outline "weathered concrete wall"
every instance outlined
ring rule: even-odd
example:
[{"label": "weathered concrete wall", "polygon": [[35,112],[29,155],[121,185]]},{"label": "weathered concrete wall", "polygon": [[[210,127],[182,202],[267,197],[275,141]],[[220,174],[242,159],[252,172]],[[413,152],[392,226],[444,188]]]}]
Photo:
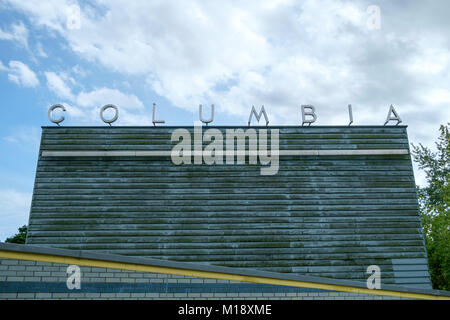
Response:
[{"label": "weathered concrete wall", "polygon": [[[378,265],[382,273],[382,283],[432,289],[430,281],[418,207],[406,127],[358,126],[314,127],[276,127],[280,132],[280,150],[332,150],[343,151],[378,150],[406,150],[406,154],[281,156],[279,173],[273,176],[260,176],[260,165],[174,165],[168,157],[101,157],[80,157],[42,156],[42,152],[63,151],[170,151],[174,144],[170,140],[174,127],[44,127],[42,137],[29,225],[27,244],[170,260],[359,281],[364,282],[367,277],[366,270],[369,265]],[[215,127],[224,132],[227,128]]]}]

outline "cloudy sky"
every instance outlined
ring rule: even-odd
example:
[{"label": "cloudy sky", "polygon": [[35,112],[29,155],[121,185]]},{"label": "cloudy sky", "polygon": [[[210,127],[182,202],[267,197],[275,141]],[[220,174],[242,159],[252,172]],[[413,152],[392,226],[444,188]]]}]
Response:
[{"label": "cloudy sky", "polygon": [[[390,104],[394,105],[408,130],[411,142],[433,147],[439,125],[450,121],[450,18],[450,2],[446,0],[410,1],[288,1],[176,1],[92,0],[88,1],[62,0],[0,0],[0,91],[1,97],[0,156],[0,241],[15,233],[18,227],[27,223],[36,166],[41,125],[50,125],[46,111],[52,104],[61,103],[68,109],[63,125],[103,125],[98,115],[100,107],[112,102],[121,108],[117,125],[151,125],[152,103],[158,105],[158,118],[165,120],[167,125],[189,125],[198,119],[198,104],[216,106],[215,125],[246,125],[251,106],[264,105],[272,125],[295,125],[301,122],[300,104],[313,104],[319,117],[315,125],[343,125],[348,122],[347,105],[353,105],[355,125],[380,125],[384,123]],[[416,183],[424,184],[423,174],[415,170]]]}]

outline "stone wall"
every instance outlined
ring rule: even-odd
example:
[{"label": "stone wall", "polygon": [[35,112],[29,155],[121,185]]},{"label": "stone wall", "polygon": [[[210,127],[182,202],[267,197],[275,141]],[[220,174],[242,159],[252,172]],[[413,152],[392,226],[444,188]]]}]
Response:
[{"label": "stone wall", "polygon": [[291,299],[316,300],[331,299],[335,300],[376,299],[396,299],[389,297],[314,289],[251,283],[163,274],[80,266],[81,274],[80,289],[68,289],[66,282],[69,276],[67,269],[68,265],[35,261],[7,259],[1,258],[0,263],[0,299],[253,299]]}]

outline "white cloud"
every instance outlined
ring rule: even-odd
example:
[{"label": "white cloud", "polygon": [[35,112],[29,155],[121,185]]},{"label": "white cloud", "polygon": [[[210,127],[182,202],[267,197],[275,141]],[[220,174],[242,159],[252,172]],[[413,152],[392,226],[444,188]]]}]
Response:
[{"label": "white cloud", "polygon": [[439,88],[437,87],[428,92],[427,96],[423,98],[432,104],[444,103],[449,104],[450,102],[450,89],[444,88]]},{"label": "white cloud", "polygon": [[10,81],[14,82],[19,85],[26,87],[34,87],[39,85],[39,81],[35,73],[25,64],[19,61],[14,60],[9,62],[9,67],[4,66],[0,61],[0,71],[4,71],[8,73],[8,77]]},{"label": "white cloud", "polygon": [[100,107],[107,104],[114,104],[120,106],[121,108],[133,110],[143,109],[144,105],[135,94],[126,94],[116,89],[106,88],[98,88],[88,92],[82,91],[76,94],[73,93],[68,83],[76,84],[76,81],[71,77],[64,73],[46,72],[45,73],[48,88],[59,97],[70,101],[76,103],[77,106],[87,108],[91,108]]},{"label": "white cloud", "polygon": [[58,0],[51,0],[45,1],[33,0],[21,1],[11,0],[13,1],[4,0],[3,3],[5,5],[9,5],[16,8],[25,13],[30,14],[33,23],[40,26],[47,27],[51,30],[54,29],[62,32],[62,26],[65,25],[67,18],[67,8],[76,1]]},{"label": "white cloud", "polygon": [[[195,112],[199,103],[216,105],[218,115],[222,112],[242,118],[244,124],[252,104],[258,106],[264,104],[272,124],[299,124],[301,116],[299,110],[300,104],[314,104],[318,110],[318,124],[347,124],[346,106],[351,103],[354,109],[355,124],[383,124],[390,104],[394,105],[409,128],[411,141],[420,141],[431,146],[435,139],[434,130],[441,123],[449,121],[448,94],[450,79],[450,54],[448,40],[450,21],[447,16],[450,6],[447,0],[414,2],[407,5],[391,1],[378,1],[382,21],[380,30],[368,30],[366,23],[368,18],[367,7],[370,3],[355,1],[286,1],[208,2],[200,1],[128,2],[126,6],[119,0],[81,2],[81,23],[79,29],[67,29],[67,9],[74,1],[9,0],[8,4],[29,16],[31,23],[61,36],[71,50],[86,61],[123,75],[134,76],[176,106]],[[103,105],[108,97],[116,99],[126,107],[135,105],[140,110],[138,99],[129,94],[121,95],[119,89],[100,88],[75,94],[73,104],[78,106]],[[129,109],[121,113],[132,118],[140,114]]]},{"label": "white cloud", "polygon": [[[404,30],[403,25],[395,25],[391,12],[412,15],[423,6],[393,9],[390,3],[381,3],[382,29],[376,32],[366,27],[367,7],[356,1],[305,1],[299,4],[294,1],[233,3],[206,3],[198,1],[183,3],[169,1],[161,3],[130,3],[125,7],[120,0],[81,3],[81,28],[77,30],[66,29],[67,10],[73,1],[54,1],[39,7],[36,1],[9,1],[12,5],[29,14],[36,25],[43,25],[64,37],[72,50],[88,61],[97,62],[109,69],[122,74],[144,77],[151,88],[181,108],[195,111],[199,103],[214,102],[220,110],[236,115],[247,114],[250,106],[264,103],[275,119],[283,123],[289,122],[301,103],[314,103],[321,107],[319,122],[325,124],[324,119],[330,119],[350,102],[365,113],[360,119],[392,104],[405,105],[416,99],[413,92],[420,86],[430,87],[435,84],[429,79],[422,81],[410,76],[419,72],[448,74],[447,62],[449,55],[442,42],[431,47],[427,28]],[[378,122],[382,122],[384,115],[383,111]]]},{"label": "white cloud", "polygon": [[[64,107],[66,108],[66,111],[71,119],[79,119],[83,121],[85,121],[89,118],[88,117],[85,111],[78,107],[70,103],[64,103]],[[55,118],[57,117],[56,115]]]},{"label": "white cloud", "polygon": [[99,120],[99,111],[101,107],[107,104],[113,104],[119,107],[119,112],[120,116],[117,124],[128,125],[144,125],[143,121],[149,125],[151,122],[145,113],[144,106],[141,100],[133,94],[124,93],[118,89],[104,88],[99,88],[89,91],[81,91],[75,94],[70,86],[76,85],[76,81],[66,73],[45,72],[48,88],[60,98],[69,101],[64,103],[67,112],[71,120],[78,120],[87,123],[92,123]]},{"label": "white cloud", "polygon": [[20,192],[12,189],[0,189],[0,241],[4,241],[6,238],[16,234],[18,228],[28,223],[29,212],[31,203],[31,193]]},{"label": "white cloud", "polygon": [[[79,106],[84,115],[79,115],[84,122],[91,123],[94,121],[98,122],[100,118],[99,114],[101,107],[107,104],[115,104],[119,109],[119,120],[114,124],[121,125],[150,125],[151,121],[147,113],[144,109],[144,105],[138,97],[133,94],[124,93],[116,89],[106,88],[98,88],[88,92],[82,91],[78,93],[75,99],[75,105]],[[110,115],[107,113],[113,113],[109,110],[104,112],[107,119]]]},{"label": "white cloud", "polygon": [[14,24],[10,27],[11,31],[6,31],[0,28],[0,39],[3,40],[7,40],[16,42],[20,45],[26,48],[28,47],[28,31],[24,24],[22,22]]},{"label": "white cloud", "polygon": [[78,65],[76,65],[71,68],[71,70],[72,72],[77,75],[83,77],[87,76],[89,73],[89,71],[84,69],[84,68]]},{"label": "white cloud", "polygon": [[100,88],[89,92],[80,92],[77,97],[76,100],[78,104],[83,107],[103,106],[103,105],[112,103],[117,105],[125,109],[143,109],[143,103],[135,95],[131,94],[125,94],[120,91],[116,89],[104,88]]},{"label": "white cloud", "polygon": [[74,100],[74,96],[69,86],[65,83],[65,79],[67,79],[67,76],[63,74],[58,74],[54,72],[45,72],[45,75],[47,80],[47,84],[48,88],[52,91],[59,97],[65,99]]}]

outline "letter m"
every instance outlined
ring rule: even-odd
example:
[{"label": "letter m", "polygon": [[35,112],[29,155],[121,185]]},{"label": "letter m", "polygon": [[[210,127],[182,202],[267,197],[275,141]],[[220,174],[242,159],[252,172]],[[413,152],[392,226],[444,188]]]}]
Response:
[{"label": "letter m", "polygon": [[269,122],[268,117],[265,111],[264,106],[262,106],[258,115],[256,112],[256,110],[254,106],[252,106],[252,109],[249,118],[248,123],[249,127],[252,119],[252,116],[255,115],[256,120],[259,122],[261,118],[261,117],[263,114],[266,121],[266,126],[267,126]]}]

